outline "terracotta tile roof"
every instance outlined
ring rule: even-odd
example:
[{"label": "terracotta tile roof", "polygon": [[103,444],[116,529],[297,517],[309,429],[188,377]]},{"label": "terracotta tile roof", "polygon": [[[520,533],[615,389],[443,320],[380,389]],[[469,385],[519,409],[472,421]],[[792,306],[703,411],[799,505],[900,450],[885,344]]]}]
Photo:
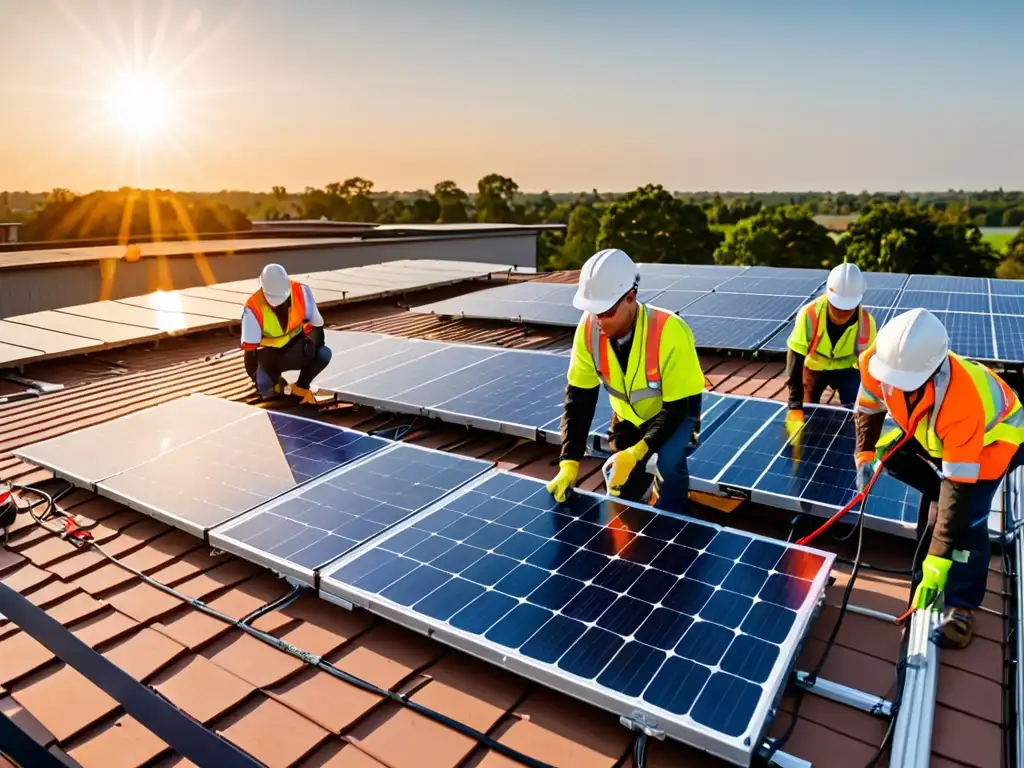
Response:
[{"label": "terracotta tile roof", "polygon": [[[0,577],[104,655],[188,713],[269,766],[425,767],[472,766],[499,768],[517,763],[455,730],[298,660],[154,588],[91,551],[77,551],[22,515],[10,530],[6,549],[0,549]],[[614,717],[358,610],[350,612],[307,594],[258,618],[255,627],[330,661],[338,668],[487,733],[498,742],[556,766],[631,766],[631,736]],[[13,448],[197,392],[243,401],[252,391],[237,356],[219,356],[235,345],[226,335],[209,334],[166,342],[156,349],[125,349],[106,355],[39,364],[26,375],[67,384],[65,391],[0,407],[0,477],[21,483],[46,482],[48,473],[11,457]],[[13,625],[0,625],[0,708],[39,742],[83,766],[189,765],[91,683]],[[257,566],[209,549],[199,541],[110,501],[76,489],[58,502],[124,562],[236,619],[275,602],[289,591],[286,585]],[[1001,562],[994,557],[985,612],[978,620],[978,637],[968,651],[943,653],[933,745],[934,764],[998,768],[1001,764],[1006,628]],[[827,768],[863,767],[884,737],[886,721],[828,700],[806,694],[787,751]],[[523,347],[554,348],[567,345],[568,333],[485,322],[447,321],[412,314],[383,301],[330,313],[332,323],[402,335]],[[880,620],[848,613],[821,676],[892,700],[901,630]],[[557,451],[551,446],[430,422],[405,435],[409,442],[496,461],[503,467],[542,479],[551,475]],[[777,398],[784,396],[781,362],[702,357],[710,389]],[[908,578],[867,569],[858,576],[851,603],[893,614],[902,612],[908,598]],[[821,614],[812,627],[798,667],[813,666],[834,625],[850,567],[840,562]],[[731,514],[702,510],[712,521],[784,538],[789,534],[789,515],[745,503]],[[907,568],[911,543],[866,533],[863,560],[882,568]],[[320,413],[326,421],[366,430],[403,423],[400,418],[344,404]],[[722,763],[677,744],[654,742],[648,748],[647,766],[714,766]],[[785,730],[795,703],[790,689],[770,731],[775,736]],[[827,539],[820,544],[848,559],[854,555],[853,543]],[[583,464],[584,488],[600,486],[596,460]]]}]

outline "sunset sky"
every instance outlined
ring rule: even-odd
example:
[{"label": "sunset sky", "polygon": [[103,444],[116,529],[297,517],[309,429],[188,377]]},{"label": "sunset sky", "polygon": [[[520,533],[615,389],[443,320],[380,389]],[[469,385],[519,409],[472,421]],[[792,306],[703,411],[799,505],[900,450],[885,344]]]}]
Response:
[{"label": "sunset sky", "polygon": [[856,3],[734,0],[289,0],[0,0],[0,189],[44,190],[59,186],[79,191],[130,185],[199,190],[318,186],[358,174],[374,181],[378,189],[417,189],[449,177],[468,188],[489,171],[511,176],[526,190],[623,190],[652,181],[680,190],[871,190],[1024,187],[1024,42],[1024,1],[948,2],[944,0],[862,0]]}]

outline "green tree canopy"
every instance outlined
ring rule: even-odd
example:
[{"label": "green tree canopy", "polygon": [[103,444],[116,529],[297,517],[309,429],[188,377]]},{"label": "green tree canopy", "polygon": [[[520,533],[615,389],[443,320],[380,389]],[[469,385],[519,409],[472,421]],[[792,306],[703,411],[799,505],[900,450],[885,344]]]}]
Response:
[{"label": "green tree canopy", "polygon": [[714,253],[723,237],[709,228],[707,217],[701,208],[675,197],[661,185],[648,184],[629,193],[609,206],[602,217],[596,248],[622,248],[635,262],[650,262],[708,264],[714,263]]},{"label": "green tree canopy", "polygon": [[466,223],[469,219],[467,210],[468,194],[453,181],[445,180],[434,185],[434,195],[439,205],[438,223]]},{"label": "green tree canopy", "polygon": [[957,213],[924,209],[906,202],[894,204],[881,204],[871,207],[868,212],[852,223],[843,239],[847,260],[857,263],[861,268],[872,271],[973,276],[991,276],[998,261],[994,250],[982,240],[982,235],[976,226]]},{"label": "green tree canopy", "polygon": [[751,266],[757,265],[802,268],[812,268],[830,267],[841,261],[841,250],[825,228],[815,222],[803,207],[785,206],[779,208],[765,209],[738,224],[728,235],[724,244],[716,252],[715,259],[719,264]]},{"label": "green tree canopy", "polygon": [[493,173],[485,176],[478,181],[478,190],[475,203],[477,220],[481,222],[506,223],[514,223],[516,219],[515,214],[515,201],[519,188],[517,183],[510,178]]},{"label": "green tree canopy", "polygon": [[1002,259],[996,269],[996,276],[1003,279],[1024,279],[1024,225],[1008,243]]}]

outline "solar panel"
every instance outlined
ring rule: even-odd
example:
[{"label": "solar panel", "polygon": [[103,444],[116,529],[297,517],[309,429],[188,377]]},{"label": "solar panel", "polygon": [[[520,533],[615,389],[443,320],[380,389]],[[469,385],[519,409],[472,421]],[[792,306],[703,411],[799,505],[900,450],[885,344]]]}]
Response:
[{"label": "solar panel", "polygon": [[642,277],[649,274],[676,275],[692,277],[727,278],[743,273],[747,268],[743,267],[710,265],[671,264],[665,263],[639,263],[638,268]]},{"label": "solar panel", "polygon": [[900,292],[898,289],[868,288],[865,292],[861,303],[866,306],[879,307],[891,307],[896,305]]},{"label": "solar panel", "polygon": [[900,296],[898,306],[903,311],[913,308],[923,308],[932,311],[946,311],[987,313],[989,309],[989,294],[973,293],[964,293],[912,290],[906,290]]},{"label": "solar panel", "polygon": [[321,575],[321,592],[360,606],[511,671],[621,715],[652,718],[667,735],[739,765],[747,765],[758,749],[828,576],[833,555],[578,492],[566,505],[556,505],[541,481],[499,472],[426,510]]},{"label": "solar panel", "polygon": [[1024,294],[1020,295],[999,295],[993,294],[991,297],[991,309],[994,314],[1019,315],[1018,316],[1024,315]]},{"label": "solar panel", "polygon": [[209,533],[212,545],[296,578],[311,585],[315,582],[315,571],[438,500],[492,467],[493,463],[410,445],[397,444],[327,474]]},{"label": "solar panel", "polygon": [[410,361],[420,359],[446,348],[443,343],[382,335],[366,344],[359,339],[357,345],[343,350],[343,354],[334,346],[338,333],[327,332],[325,338],[332,351],[332,359],[329,365],[316,379],[317,386],[325,388],[344,388],[369,376],[384,373]]},{"label": "solar panel", "polygon": [[780,325],[778,320],[744,320],[740,322],[733,318],[714,317],[695,314],[691,315],[688,308],[681,315],[694,334],[696,346],[717,349],[754,350],[766,339],[773,335]]},{"label": "solar panel", "polygon": [[[694,291],[704,293],[711,291],[722,285],[731,278],[727,275],[722,275],[717,277],[693,275],[687,275],[683,276],[676,276],[675,282],[671,285],[666,287],[666,289],[687,291]],[[641,277],[641,286],[645,288],[655,288],[648,283],[648,276],[645,275]]]},{"label": "solar panel", "polygon": [[777,296],[793,296],[805,299],[812,293],[816,293],[824,282],[816,276],[806,277],[774,278],[763,276],[753,276],[745,274],[734,278],[719,286],[716,290],[720,292],[727,292],[739,294],[755,294]]},{"label": "solar panel", "polygon": [[220,428],[249,417],[252,411],[241,404],[215,397],[195,394],[181,398],[110,421],[16,449],[13,454],[24,461],[48,468],[57,476],[91,489],[100,481],[207,435]]},{"label": "solar panel", "polygon": [[247,416],[191,442],[97,483],[99,493],[200,537],[208,530],[335,468],[386,446],[389,442],[362,433],[303,418],[259,409],[247,408]]},{"label": "solar panel", "polygon": [[899,289],[903,287],[909,275],[902,273],[864,272],[868,289]]},{"label": "solar panel", "polygon": [[998,360],[1013,363],[1024,362],[1024,317],[1004,315],[992,315],[998,347]]},{"label": "solar panel", "polygon": [[1024,281],[1020,280],[989,279],[990,291],[993,296],[999,295],[1014,296],[1024,296]]},{"label": "solar panel", "polygon": [[803,278],[819,278],[822,282],[828,278],[828,270],[820,269],[791,268],[760,266],[753,266],[746,270],[745,274],[754,277],[790,278],[788,277]]},{"label": "solar panel", "polygon": [[719,490],[717,485],[708,486],[721,472],[744,448],[771,419],[784,410],[783,403],[753,398],[730,398],[725,402],[719,404],[702,423],[699,445],[688,459],[688,467],[695,489]]},{"label": "solar panel", "polygon": [[667,290],[657,295],[656,299],[651,303],[655,306],[677,313],[697,300],[704,296],[711,295],[707,292],[699,291]]},{"label": "solar panel", "polygon": [[683,315],[699,315],[720,318],[754,319],[784,321],[790,318],[805,302],[805,298],[789,296],[756,296],[738,293],[717,292],[707,295],[689,305]]},{"label": "solar panel", "polygon": [[993,360],[995,356],[992,315],[972,314],[960,312],[935,312],[935,314],[947,329],[951,351],[955,353],[969,358],[981,360]]},{"label": "solar panel", "polygon": [[936,275],[911,275],[905,286],[906,291],[934,291],[954,293],[974,293],[989,294],[988,278],[979,278]]}]

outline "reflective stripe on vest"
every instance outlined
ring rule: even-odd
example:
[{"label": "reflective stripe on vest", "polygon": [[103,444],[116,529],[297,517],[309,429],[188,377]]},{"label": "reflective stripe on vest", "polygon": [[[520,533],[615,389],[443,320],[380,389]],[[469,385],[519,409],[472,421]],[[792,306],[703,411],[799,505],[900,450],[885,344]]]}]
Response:
[{"label": "reflective stripe on vest", "polygon": [[[827,298],[823,296],[815,300],[805,312],[804,322],[809,343],[807,357],[815,356],[819,342],[827,331],[827,324],[823,322],[825,313],[827,309]],[[859,312],[858,329],[854,355],[858,356],[868,347],[870,338],[870,318],[866,308],[860,307]],[[831,356],[832,360],[838,359]]]},{"label": "reflective stripe on vest", "polygon": [[[608,355],[610,342],[602,332],[593,315],[588,313],[585,320],[585,336],[587,348],[593,360],[599,379],[610,396],[634,404],[650,398],[661,397],[660,343],[664,327],[672,313],[655,308],[639,305],[644,313],[646,337],[643,364],[646,386],[632,391],[627,395],[612,387]],[[623,376],[624,382],[628,373],[624,369]]]},{"label": "reflective stripe on vest", "polygon": [[275,347],[282,347],[301,332],[306,321],[305,293],[300,283],[291,280],[291,303],[289,309],[287,329],[282,329],[274,308],[268,304],[261,288],[247,300],[246,305],[253,313],[259,325],[262,335],[260,346]]},{"label": "reflective stripe on vest", "polygon": [[[934,402],[927,416],[919,420],[914,436],[931,457],[941,461],[943,457],[943,443],[936,430],[937,419],[948,393],[952,376],[950,367],[956,363],[967,373],[978,393],[985,412],[985,421],[983,445],[987,446],[998,441],[1019,445],[1024,441],[1024,409],[1015,394],[985,366],[950,353],[928,385],[934,387]],[[977,480],[981,471],[981,464],[974,463],[942,461],[942,473],[948,477],[967,480]],[[878,440],[878,449],[891,445],[902,433],[901,428],[889,431]],[[904,393],[900,392],[896,396],[903,397]],[[883,387],[883,399],[887,395]]]}]

